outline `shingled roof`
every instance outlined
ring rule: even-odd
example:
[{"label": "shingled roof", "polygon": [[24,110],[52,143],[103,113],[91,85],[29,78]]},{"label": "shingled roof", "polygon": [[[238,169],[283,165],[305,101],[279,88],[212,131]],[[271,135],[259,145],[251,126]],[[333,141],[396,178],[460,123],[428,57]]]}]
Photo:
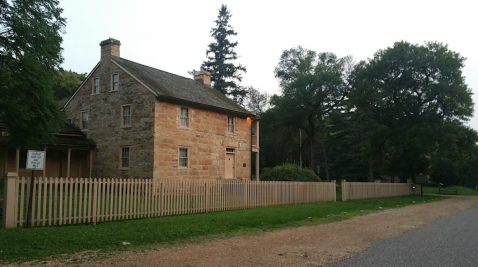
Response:
[{"label": "shingled roof", "polygon": [[111,60],[120,67],[132,75],[154,92],[158,99],[166,101],[190,104],[209,109],[245,116],[254,116],[254,114],[239,105],[216,90],[192,79],[180,76],[157,69],[147,66],[119,57],[111,57]]}]

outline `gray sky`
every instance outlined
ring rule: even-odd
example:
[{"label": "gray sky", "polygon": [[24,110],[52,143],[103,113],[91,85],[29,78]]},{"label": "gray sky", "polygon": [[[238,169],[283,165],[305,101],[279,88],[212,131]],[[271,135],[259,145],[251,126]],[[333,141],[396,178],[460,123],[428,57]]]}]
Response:
[{"label": "gray sky", "polygon": [[[205,1],[189,0],[162,1],[158,0],[60,0],[67,22],[63,45],[65,62],[62,67],[78,72],[90,72],[100,58],[100,42],[110,37],[121,40],[121,57],[189,78],[188,71],[198,69],[205,56],[206,47],[211,41],[210,32],[222,3],[226,4],[232,15],[230,22],[236,32],[239,43],[236,51],[240,57],[237,62],[248,68],[241,85],[254,87],[262,91],[278,94],[280,90],[273,73],[283,50],[299,46],[319,52],[332,52],[341,57],[351,54],[356,61],[371,58],[377,50],[392,46],[394,42],[402,40],[422,44],[426,41],[437,41],[448,44],[449,48],[467,58],[464,74],[467,83],[474,93],[474,102],[478,104],[478,51],[477,42],[478,10],[471,0],[435,1],[422,0],[382,1],[361,0],[309,1],[303,0],[287,1],[209,0]],[[475,116],[469,124],[478,131],[478,120]],[[478,112],[477,104],[474,109]]]}]

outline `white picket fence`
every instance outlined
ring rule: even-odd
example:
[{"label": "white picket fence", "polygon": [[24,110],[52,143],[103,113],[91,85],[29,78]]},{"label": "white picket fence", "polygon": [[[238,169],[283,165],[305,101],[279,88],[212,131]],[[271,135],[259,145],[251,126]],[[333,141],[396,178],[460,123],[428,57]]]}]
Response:
[{"label": "white picket fence", "polygon": [[[12,203],[14,212],[6,213],[16,218],[6,218],[15,226],[25,226],[28,219],[30,226],[45,226],[87,223],[95,224],[98,222],[197,213],[265,207],[292,204],[324,202],[336,200],[335,182],[262,182],[231,180],[183,180],[175,179],[161,180],[141,179],[79,178],[33,178],[35,186],[31,187],[31,178],[21,178],[15,177],[10,185],[14,185],[14,189],[6,188],[6,194],[17,194],[10,199],[17,199]],[[33,197],[30,204],[29,197],[30,193]]]},{"label": "white picket fence", "polygon": [[342,201],[361,199],[377,198],[390,197],[410,195],[416,195],[420,194],[421,190],[420,185],[418,185],[407,183],[376,183],[354,182],[347,182],[343,179],[341,183],[342,197]]}]

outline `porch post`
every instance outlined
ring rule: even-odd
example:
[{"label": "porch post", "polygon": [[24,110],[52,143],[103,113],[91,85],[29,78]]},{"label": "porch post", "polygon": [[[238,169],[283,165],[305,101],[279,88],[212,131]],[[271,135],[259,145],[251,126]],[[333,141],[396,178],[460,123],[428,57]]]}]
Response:
[{"label": "porch post", "polygon": [[18,173],[8,172],[5,181],[5,186],[4,190],[5,193],[3,207],[3,224],[4,228],[17,228],[18,206]]},{"label": "porch post", "polygon": [[71,149],[68,149],[68,153],[67,166],[67,177],[70,178],[70,169],[71,153]]},{"label": "porch post", "polygon": [[259,152],[257,152],[256,155],[256,166],[255,166],[256,168],[255,169],[256,181],[260,181],[259,176]]},{"label": "porch post", "polygon": [[18,176],[19,170],[19,165],[20,155],[20,151],[17,147],[16,152],[16,164],[15,171]]},{"label": "porch post", "polygon": [[89,166],[90,164],[89,169],[89,178],[93,177],[92,176],[92,171],[93,155],[93,150],[90,150],[90,162]]},{"label": "porch post", "polygon": [[260,147],[259,142],[260,137],[259,124],[259,120],[256,120],[256,126],[255,128],[256,140],[257,138],[256,142],[256,146],[259,150]]}]

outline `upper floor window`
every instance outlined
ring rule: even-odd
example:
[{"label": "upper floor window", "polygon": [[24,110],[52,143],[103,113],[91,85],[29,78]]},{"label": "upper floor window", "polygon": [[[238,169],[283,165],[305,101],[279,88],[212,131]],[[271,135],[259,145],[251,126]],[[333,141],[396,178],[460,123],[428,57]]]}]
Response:
[{"label": "upper floor window", "polygon": [[117,91],[119,88],[119,74],[115,73],[117,74],[112,74],[112,86],[111,90],[113,91]]},{"label": "upper floor window", "polygon": [[122,126],[131,126],[131,105],[125,105],[123,106],[122,107]]},{"label": "upper floor window", "polygon": [[188,149],[186,148],[179,148],[179,167],[188,167]]},{"label": "upper floor window", "polygon": [[99,78],[94,78],[93,81],[93,92],[91,93],[95,94],[99,94]]},{"label": "upper floor window", "polygon": [[181,107],[180,121],[180,125],[183,126],[188,127],[189,125],[189,119],[188,112],[188,108]]},{"label": "upper floor window", "polygon": [[227,124],[228,132],[234,132],[234,117],[228,116]]},{"label": "upper floor window", "polygon": [[130,166],[130,148],[128,147],[122,147],[121,150],[121,168],[129,168]]},{"label": "upper floor window", "polygon": [[81,112],[81,129],[83,130],[87,130],[88,128],[89,113],[88,111],[85,111]]}]

